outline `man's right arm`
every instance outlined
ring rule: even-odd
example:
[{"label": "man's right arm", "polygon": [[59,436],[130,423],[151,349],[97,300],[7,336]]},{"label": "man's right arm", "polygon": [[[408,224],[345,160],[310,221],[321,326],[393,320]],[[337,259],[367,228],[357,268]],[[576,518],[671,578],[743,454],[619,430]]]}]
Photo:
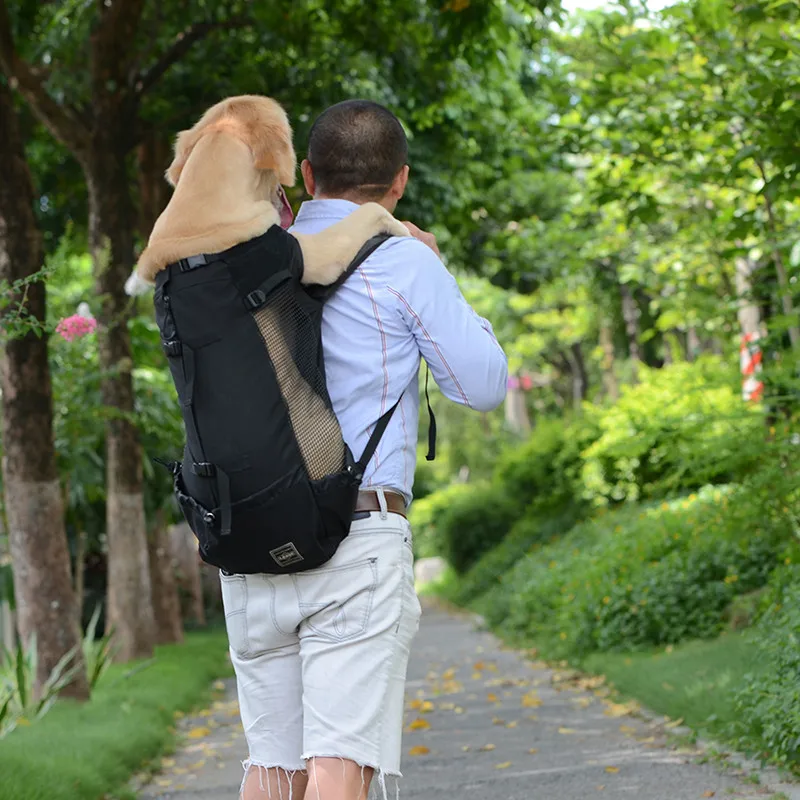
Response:
[{"label": "man's right arm", "polygon": [[401,277],[388,287],[399,303],[400,312],[414,336],[420,351],[441,390],[449,399],[479,411],[490,411],[502,403],[506,393],[508,374],[507,359],[495,337],[490,323],[477,315],[465,300],[455,280],[431,248],[415,240],[404,239],[397,242],[394,255],[403,262],[395,267]]}]

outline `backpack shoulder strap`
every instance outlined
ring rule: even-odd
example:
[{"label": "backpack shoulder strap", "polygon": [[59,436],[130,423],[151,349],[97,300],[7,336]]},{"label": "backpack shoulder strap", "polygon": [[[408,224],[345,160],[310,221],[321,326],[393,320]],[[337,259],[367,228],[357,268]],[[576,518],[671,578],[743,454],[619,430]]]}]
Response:
[{"label": "backpack shoulder strap", "polygon": [[308,289],[313,289],[313,294],[314,298],[322,302],[327,301],[371,254],[392,237],[390,234],[382,233],[374,236],[365,242],[345,271],[339,277],[335,282],[327,286],[318,286],[308,287]]}]

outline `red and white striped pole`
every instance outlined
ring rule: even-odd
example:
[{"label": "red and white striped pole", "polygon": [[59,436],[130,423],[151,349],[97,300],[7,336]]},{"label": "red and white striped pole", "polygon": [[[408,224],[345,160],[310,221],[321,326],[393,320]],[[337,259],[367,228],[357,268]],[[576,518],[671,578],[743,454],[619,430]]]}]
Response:
[{"label": "red and white striped pole", "polygon": [[761,337],[758,331],[743,334],[741,338],[740,353],[740,367],[743,378],[742,391],[744,401],[759,402],[763,395],[764,384],[760,377],[762,370],[762,353],[758,341]]}]

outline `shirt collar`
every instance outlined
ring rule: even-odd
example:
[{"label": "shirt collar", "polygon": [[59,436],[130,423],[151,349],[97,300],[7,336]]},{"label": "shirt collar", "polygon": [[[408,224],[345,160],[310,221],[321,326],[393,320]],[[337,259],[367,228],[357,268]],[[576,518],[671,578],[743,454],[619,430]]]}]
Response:
[{"label": "shirt collar", "polygon": [[297,223],[312,219],[342,219],[347,216],[359,207],[357,204],[345,199],[318,199],[303,202],[297,214],[295,222]]}]

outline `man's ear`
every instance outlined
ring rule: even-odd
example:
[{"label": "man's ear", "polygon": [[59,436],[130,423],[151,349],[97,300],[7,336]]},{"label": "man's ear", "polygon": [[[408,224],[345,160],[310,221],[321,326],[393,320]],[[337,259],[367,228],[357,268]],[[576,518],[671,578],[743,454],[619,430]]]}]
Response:
[{"label": "man's ear", "polygon": [[308,159],[304,159],[301,164],[301,171],[306,191],[310,197],[314,198],[316,191],[316,182],[313,173],[312,167]]},{"label": "man's ear", "polygon": [[390,194],[398,201],[402,198],[406,188],[409,176],[410,169],[408,165],[404,165],[394,178],[390,191]]}]

